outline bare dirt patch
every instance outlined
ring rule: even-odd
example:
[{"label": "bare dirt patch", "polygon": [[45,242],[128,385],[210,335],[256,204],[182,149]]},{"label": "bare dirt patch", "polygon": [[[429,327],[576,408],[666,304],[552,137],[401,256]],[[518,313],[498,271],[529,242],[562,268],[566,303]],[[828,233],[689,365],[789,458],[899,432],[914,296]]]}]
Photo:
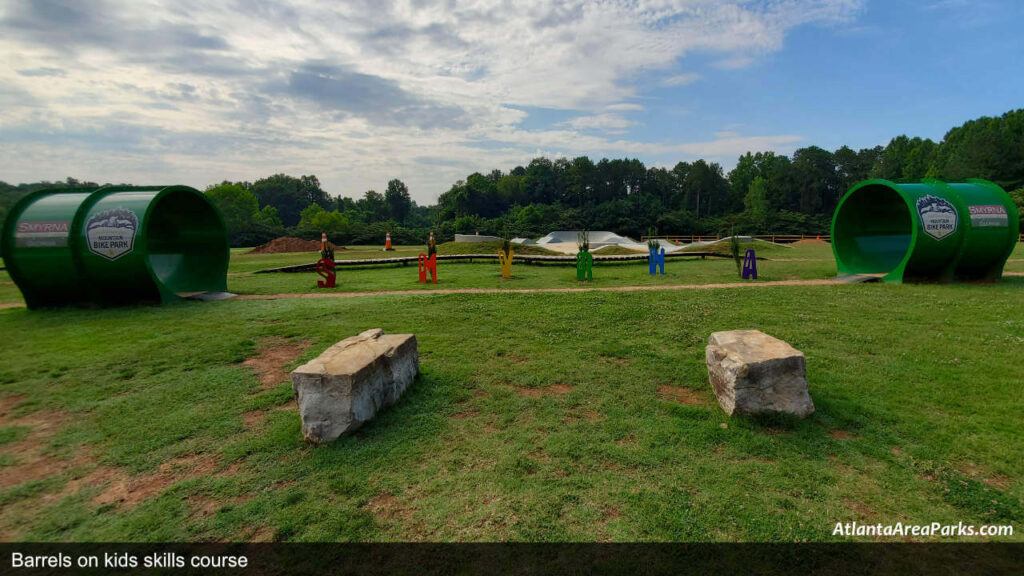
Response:
[{"label": "bare dirt patch", "polygon": [[15,407],[25,399],[26,395],[14,395],[10,396],[4,396],[0,397],[0,420],[5,420]]},{"label": "bare dirt patch", "polygon": [[477,410],[468,410],[461,412],[457,413],[452,416],[454,419],[461,420],[469,419],[479,415],[481,413]]},{"label": "bare dirt patch", "polygon": [[699,392],[690,388],[664,385],[659,387],[658,392],[659,397],[663,400],[689,406],[707,405],[706,398]]},{"label": "bare dirt patch", "polygon": [[161,464],[155,472],[136,477],[130,477],[126,475],[119,475],[110,482],[103,492],[93,499],[93,504],[102,505],[118,503],[130,507],[157,495],[178,482],[187,478],[211,475],[216,468],[218,459],[217,455],[205,454],[203,455],[191,455],[170,460]]},{"label": "bare dirt patch", "polygon": [[208,517],[218,513],[226,504],[237,505],[244,503],[251,499],[250,495],[237,496],[226,501],[218,500],[205,495],[192,495],[187,498],[190,510],[190,518]]},{"label": "bare dirt patch", "polygon": [[600,357],[610,362],[616,366],[621,367],[625,366],[629,364],[629,359],[622,357],[601,354]]},{"label": "bare dirt patch", "polygon": [[190,513],[189,515],[191,518],[212,516],[221,509],[223,503],[205,496],[201,496],[193,495],[188,498]]},{"label": "bare dirt patch", "polygon": [[1007,477],[995,474],[979,464],[972,462],[965,462],[959,468],[964,475],[977,480],[991,487],[1001,490],[1009,488],[1012,483],[1012,479]]},{"label": "bare dirt patch", "polygon": [[539,462],[545,463],[550,461],[550,457],[544,452],[542,448],[538,448],[533,451],[527,454],[527,456]]},{"label": "bare dirt patch", "polygon": [[245,427],[250,428],[256,427],[262,424],[266,418],[266,412],[262,410],[254,410],[243,413],[243,423]]},{"label": "bare dirt patch", "polygon": [[258,376],[263,390],[272,387],[287,379],[289,374],[285,371],[285,367],[302,355],[311,344],[309,340],[298,342],[288,342],[279,338],[271,338],[264,341],[257,355],[246,359],[242,364],[254,369]]},{"label": "bare dirt patch", "polygon": [[[59,475],[73,466],[84,464],[88,462],[84,457],[77,456],[71,460],[59,460],[47,457],[36,452],[25,452],[18,458],[19,464],[0,469],[0,489],[4,489],[27,482],[41,480]],[[5,450],[5,454],[10,453]]]},{"label": "bare dirt patch", "polygon": [[578,421],[582,418],[590,422],[594,422],[606,419],[606,416],[600,412],[590,409],[586,409],[579,412],[570,412],[564,419],[565,424],[572,424]]},{"label": "bare dirt patch", "polygon": [[636,438],[634,435],[630,435],[615,441],[617,442],[615,443],[620,446],[630,445],[636,442]]},{"label": "bare dirt patch", "polygon": [[843,504],[850,510],[855,513],[858,519],[870,519],[876,515],[876,511],[868,505],[851,499],[842,499]]},{"label": "bare dirt patch", "polygon": [[64,412],[39,411],[15,418],[12,414],[17,405],[24,399],[23,395],[3,397],[0,401],[0,426],[21,427],[29,429],[26,436],[21,440],[0,446],[0,454],[13,457],[16,465],[0,468],[0,490],[26,482],[40,480],[61,474],[73,466],[77,466],[89,463],[89,459],[83,452],[78,452],[70,459],[58,459],[46,454],[48,440],[69,417]]},{"label": "bare dirt patch", "polygon": [[[60,490],[44,494],[39,497],[43,503],[54,502],[85,489],[103,486],[103,491],[92,501],[99,505],[123,502],[130,506],[156,495],[182,479],[210,474],[216,469],[218,457],[214,455],[190,455],[165,462],[153,473],[132,477],[123,469],[95,464],[96,460],[85,447],[81,447],[69,458],[57,458],[46,453],[48,440],[70,418],[66,413],[42,411],[32,413],[16,418],[11,417],[14,407],[24,399],[23,395],[0,398],[0,424],[7,426],[24,426],[31,429],[23,440],[0,447],[0,453],[15,457],[17,464],[0,469],[0,489],[31,481],[35,481],[70,473],[71,477]],[[83,475],[80,470],[88,470]]]},{"label": "bare dirt patch", "polygon": [[396,497],[389,493],[385,492],[377,495],[366,505],[366,509],[370,511],[377,517],[383,519],[392,520],[399,519],[403,521],[409,520],[412,516],[412,511],[401,504]]},{"label": "bare dirt patch", "polygon": [[981,478],[980,481],[991,487],[1001,490],[1006,490],[1011,486],[1012,482],[1011,478],[1004,476],[995,475],[995,476]]}]

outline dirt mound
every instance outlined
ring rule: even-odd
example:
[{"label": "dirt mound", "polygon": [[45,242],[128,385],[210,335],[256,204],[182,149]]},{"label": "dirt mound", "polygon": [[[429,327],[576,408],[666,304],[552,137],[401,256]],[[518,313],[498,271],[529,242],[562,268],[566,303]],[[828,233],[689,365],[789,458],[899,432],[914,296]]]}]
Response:
[{"label": "dirt mound", "polygon": [[[305,240],[294,237],[282,237],[275,239],[248,252],[250,254],[271,254],[301,252],[319,252],[321,247],[320,242],[312,240]],[[343,247],[335,247],[335,250],[343,250]]]},{"label": "dirt mound", "polygon": [[829,243],[819,238],[813,239],[806,239],[800,240],[793,243],[795,245],[826,245]]}]

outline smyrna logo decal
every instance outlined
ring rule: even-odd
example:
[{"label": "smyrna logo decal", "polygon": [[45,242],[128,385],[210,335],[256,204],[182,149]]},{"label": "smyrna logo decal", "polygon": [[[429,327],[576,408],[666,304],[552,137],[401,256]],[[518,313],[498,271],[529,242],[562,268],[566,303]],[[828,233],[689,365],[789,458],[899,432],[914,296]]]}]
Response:
[{"label": "smyrna logo decal", "polygon": [[956,231],[958,224],[958,214],[956,209],[948,200],[930,195],[917,199],[916,206],[925,233],[937,240],[941,240]]},{"label": "smyrna logo decal", "polygon": [[132,252],[136,233],[138,228],[137,216],[131,211],[119,208],[97,214],[90,218],[86,226],[86,234],[89,251],[110,260],[115,260],[126,254]]}]

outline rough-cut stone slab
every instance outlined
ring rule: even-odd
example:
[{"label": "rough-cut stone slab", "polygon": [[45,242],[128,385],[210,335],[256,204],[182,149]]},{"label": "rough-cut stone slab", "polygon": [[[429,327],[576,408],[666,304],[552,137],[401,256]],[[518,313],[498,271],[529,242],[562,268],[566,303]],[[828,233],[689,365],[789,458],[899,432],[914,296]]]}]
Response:
[{"label": "rough-cut stone slab", "polygon": [[706,361],[711,384],[722,408],[730,415],[750,415],[770,413],[787,413],[803,418],[815,411],[808,389],[804,354],[783,341],[756,330],[737,330],[711,333],[706,351]]},{"label": "rough-cut stone slab", "polygon": [[416,337],[411,334],[385,335],[381,329],[372,329],[339,342],[327,349],[319,357],[291,372],[292,387],[297,399],[305,440],[316,443],[333,441],[342,434],[353,431],[374,417],[378,410],[395,403],[418,373],[418,353]]}]

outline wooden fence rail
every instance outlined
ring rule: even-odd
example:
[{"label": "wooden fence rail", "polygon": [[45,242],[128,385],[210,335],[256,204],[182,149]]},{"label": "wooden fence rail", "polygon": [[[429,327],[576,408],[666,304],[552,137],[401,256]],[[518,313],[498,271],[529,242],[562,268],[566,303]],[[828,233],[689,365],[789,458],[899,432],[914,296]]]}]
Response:
[{"label": "wooden fence rail", "polygon": [[[830,236],[826,234],[819,235],[807,234],[801,234],[792,235],[782,234],[769,234],[765,235],[737,235],[779,243],[791,243],[802,240],[822,240],[830,243]],[[641,236],[641,242],[645,242],[649,239],[664,239],[676,243],[681,243],[688,244],[696,242],[713,241],[721,240],[726,237],[718,235],[656,235],[652,236]]]},{"label": "wooden fence rail", "polygon": [[[363,266],[394,265],[398,264],[405,265],[418,263],[418,257],[414,256],[402,257],[350,260],[335,260],[335,267],[354,267]],[[514,263],[533,264],[570,264],[575,265],[575,255],[514,255]],[[471,263],[475,260],[489,261],[498,259],[498,254],[489,254],[443,255],[437,255],[437,261],[467,261]],[[596,253],[593,257],[595,262],[621,262],[644,261],[648,259],[648,254],[622,255],[609,255],[603,256]],[[309,263],[259,270],[254,273],[273,273],[308,272],[316,269],[316,263]],[[666,254],[666,259],[688,258],[730,258],[732,256],[709,252],[679,252]]]}]

